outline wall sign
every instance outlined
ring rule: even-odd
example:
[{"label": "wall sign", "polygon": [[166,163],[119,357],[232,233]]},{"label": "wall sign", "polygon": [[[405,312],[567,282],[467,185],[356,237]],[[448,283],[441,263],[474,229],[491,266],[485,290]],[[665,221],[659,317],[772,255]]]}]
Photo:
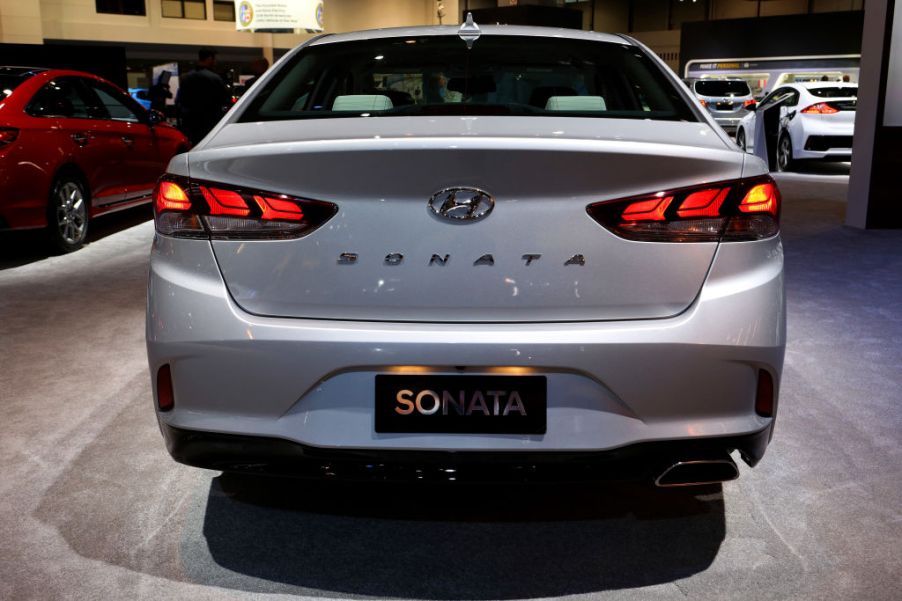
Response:
[{"label": "wall sign", "polygon": [[235,0],[236,29],[240,31],[257,31],[302,29],[311,32],[318,32],[323,31],[323,0]]}]

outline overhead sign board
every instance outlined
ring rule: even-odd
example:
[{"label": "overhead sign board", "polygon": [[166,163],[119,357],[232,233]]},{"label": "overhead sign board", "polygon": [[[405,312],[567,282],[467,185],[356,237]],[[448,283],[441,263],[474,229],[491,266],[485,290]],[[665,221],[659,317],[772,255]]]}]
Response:
[{"label": "overhead sign board", "polygon": [[296,29],[305,30],[309,32],[318,32],[323,31],[323,0],[235,0],[236,29],[240,31],[259,31],[278,30],[282,31]]}]

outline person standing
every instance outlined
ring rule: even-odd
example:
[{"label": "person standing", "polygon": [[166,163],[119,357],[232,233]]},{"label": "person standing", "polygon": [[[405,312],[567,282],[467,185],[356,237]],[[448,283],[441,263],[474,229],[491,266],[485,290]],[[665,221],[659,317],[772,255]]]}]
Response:
[{"label": "person standing", "polygon": [[166,112],[166,100],[172,98],[169,83],[172,74],[168,71],[164,69],[160,74],[155,84],[151,86],[148,93],[151,103],[151,109],[164,113]]},{"label": "person standing", "polygon": [[228,104],[228,91],[221,77],[213,71],[216,65],[216,51],[208,48],[201,48],[198,53],[198,60],[196,69],[181,78],[176,101],[180,128],[194,145],[200,142],[222,117]]}]

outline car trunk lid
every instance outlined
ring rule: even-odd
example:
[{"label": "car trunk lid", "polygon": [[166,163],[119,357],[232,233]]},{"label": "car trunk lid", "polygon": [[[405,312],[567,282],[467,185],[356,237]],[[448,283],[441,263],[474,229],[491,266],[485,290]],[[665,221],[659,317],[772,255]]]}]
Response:
[{"label": "car trunk lid", "polygon": [[[741,177],[742,154],[730,149],[706,124],[604,119],[481,117],[353,119],[229,125],[191,157],[191,179],[237,185],[335,203],[339,211],[330,221],[305,238],[275,241],[213,240],[213,249],[231,295],[244,310],[260,315],[301,318],[441,322],[521,322],[644,319],[674,316],[687,308],[700,291],[715,252],[717,243],[672,244],[627,241],[609,232],[587,215],[586,206],[595,202]],[[479,221],[446,220],[428,208],[431,196],[453,186],[484,190],[494,198],[493,212]],[[266,142],[244,145],[249,135]]]}]

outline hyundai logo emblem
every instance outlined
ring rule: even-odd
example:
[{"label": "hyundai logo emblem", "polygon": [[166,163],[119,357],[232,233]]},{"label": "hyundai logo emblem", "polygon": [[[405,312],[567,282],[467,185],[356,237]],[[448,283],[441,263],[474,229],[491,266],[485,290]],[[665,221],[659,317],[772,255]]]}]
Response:
[{"label": "hyundai logo emblem", "polygon": [[486,192],[475,188],[463,187],[454,187],[441,190],[433,195],[429,201],[429,207],[436,216],[452,221],[470,222],[481,220],[492,212],[495,202],[493,197]]}]

